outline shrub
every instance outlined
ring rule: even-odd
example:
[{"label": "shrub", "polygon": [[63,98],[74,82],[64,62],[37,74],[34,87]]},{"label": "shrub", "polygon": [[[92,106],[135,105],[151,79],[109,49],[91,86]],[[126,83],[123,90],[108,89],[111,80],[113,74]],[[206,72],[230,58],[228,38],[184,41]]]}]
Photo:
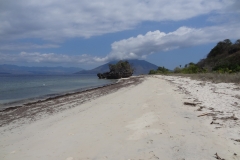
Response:
[{"label": "shrub", "polygon": [[149,74],[155,74],[158,73],[154,70],[151,70],[150,69]]},{"label": "shrub", "polygon": [[176,73],[181,73],[181,68],[177,67],[176,67],[173,72]]},{"label": "shrub", "polygon": [[165,74],[170,72],[168,68],[167,70],[165,67],[158,67],[158,69],[156,70],[151,70],[150,69],[149,74]]},{"label": "shrub", "polygon": [[185,68],[182,68],[182,69],[178,67],[177,66],[174,70],[174,73],[179,73],[188,74],[201,73],[205,73],[206,71],[206,69],[202,68],[195,64],[191,62],[191,63],[185,65]]}]

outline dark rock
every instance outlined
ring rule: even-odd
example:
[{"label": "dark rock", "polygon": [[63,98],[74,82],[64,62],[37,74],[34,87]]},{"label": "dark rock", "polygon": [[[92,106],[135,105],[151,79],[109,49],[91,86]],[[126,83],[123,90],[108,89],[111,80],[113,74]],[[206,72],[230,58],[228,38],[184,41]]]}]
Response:
[{"label": "dark rock", "polygon": [[100,73],[99,73],[96,75],[100,78],[98,79],[115,79],[126,78],[132,76],[133,72],[133,70],[129,63],[128,62],[128,61],[120,61],[115,65],[110,64],[109,66],[110,72]]}]

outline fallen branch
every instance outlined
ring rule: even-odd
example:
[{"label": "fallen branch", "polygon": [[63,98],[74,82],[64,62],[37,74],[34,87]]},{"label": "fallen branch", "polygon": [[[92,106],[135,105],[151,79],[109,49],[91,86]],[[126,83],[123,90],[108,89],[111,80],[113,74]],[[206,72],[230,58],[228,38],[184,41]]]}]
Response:
[{"label": "fallen branch", "polygon": [[238,119],[235,115],[234,113],[232,116],[228,117],[224,117],[218,118],[224,120],[230,120],[228,119],[233,120],[238,120]]},{"label": "fallen branch", "polygon": [[206,116],[211,114],[213,113],[205,113],[198,116],[199,117]]},{"label": "fallen branch", "polygon": [[194,106],[198,105],[196,103],[186,102],[184,102],[184,105],[189,105]]},{"label": "fallen branch", "polygon": [[217,152],[215,155],[216,157],[214,158],[221,160],[226,160],[218,156]]},{"label": "fallen branch", "polygon": [[217,123],[213,121],[209,124],[216,124],[220,125],[220,123]]}]

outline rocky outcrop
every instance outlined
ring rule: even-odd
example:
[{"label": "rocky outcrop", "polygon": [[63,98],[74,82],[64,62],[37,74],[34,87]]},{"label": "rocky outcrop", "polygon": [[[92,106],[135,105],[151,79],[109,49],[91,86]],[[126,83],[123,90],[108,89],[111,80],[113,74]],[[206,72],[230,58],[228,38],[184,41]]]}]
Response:
[{"label": "rocky outcrop", "polygon": [[126,78],[132,76],[133,72],[133,70],[129,63],[127,62],[129,61],[119,61],[118,63],[114,65],[110,64],[109,66],[110,72],[100,73],[99,73],[96,75],[100,78],[98,79],[113,79]]},{"label": "rocky outcrop", "polygon": [[100,78],[98,79],[113,79],[126,78],[132,76],[132,73],[126,73],[128,72],[122,73],[118,73],[106,72],[104,73],[99,73],[96,75]]}]

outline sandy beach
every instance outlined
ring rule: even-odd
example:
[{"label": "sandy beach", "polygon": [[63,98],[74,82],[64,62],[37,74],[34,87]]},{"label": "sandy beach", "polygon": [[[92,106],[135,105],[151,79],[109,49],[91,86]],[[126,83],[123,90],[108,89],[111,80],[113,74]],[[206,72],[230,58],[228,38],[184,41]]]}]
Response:
[{"label": "sandy beach", "polygon": [[27,105],[11,110],[0,112],[0,160],[7,160],[90,160],[94,159],[99,160],[107,159],[114,160],[146,160],[151,159],[174,160],[206,160],[227,159],[240,160],[240,85],[222,83],[216,84],[209,82],[197,81],[179,77],[154,75],[150,76],[135,77],[122,80],[117,84],[104,87],[80,93],[72,94]]}]

